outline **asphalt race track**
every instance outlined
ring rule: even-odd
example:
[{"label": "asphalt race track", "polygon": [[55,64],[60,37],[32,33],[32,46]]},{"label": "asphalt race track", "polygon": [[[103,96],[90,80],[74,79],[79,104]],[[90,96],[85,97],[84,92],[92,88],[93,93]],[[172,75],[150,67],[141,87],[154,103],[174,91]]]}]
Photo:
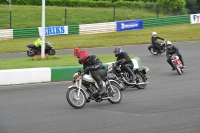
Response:
[{"label": "asphalt race track", "polygon": [[[184,43],[173,43],[179,48],[187,67],[184,71],[184,74],[180,76],[176,71],[171,71],[171,67],[167,64],[165,55],[155,56],[151,55],[147,49],[148,45],[122,47],[124,50],[141,58],[143,65],[149,67],[150,69],[147,74],[149,83],[146,89],[143,90],[131,89],[123,91],[123,98],[121,103],[114,105],[106,101],[100,103],[92,102],[88,103],[83,109],[78,110],[71,107],[67,102],[65,96],[68,86],[73,83],[67,82],[43,83],[22,85],[0,86],[0,133],[200,133],[200,73],[199,60],[200,56],[199,47],[200,42],[186,42]],[[109,48],[99,48],[97,53],[112,53],[113,47]],[[94,54],[94,49],[89,51],[89,53]],[[64,53],[64,51],[60,51],[60,54]],[[71,51],[65,51],[66,53]]]}]

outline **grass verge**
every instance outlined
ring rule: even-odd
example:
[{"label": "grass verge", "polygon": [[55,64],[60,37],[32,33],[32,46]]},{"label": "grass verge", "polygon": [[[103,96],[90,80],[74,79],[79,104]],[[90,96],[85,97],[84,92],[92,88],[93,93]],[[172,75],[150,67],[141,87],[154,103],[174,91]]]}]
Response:
[{"label": "grass verge", "polygon": [[[30,68],[47,67],[64,66],[75,66],[79,65],[77,58],[72,55],[61,55],[59,56],[54,56],[47,58],[49,59],[44,60],[36,59],[38,57],[31,57],[33,58],[28,57],[24,58],[18,58],[10,59],[0,60],[0,70],[7,69],[13,69],[26,68]],[[116,60],[116,56],[115,58],[113,54],[99,54],[101,55],[97,55],[103,63],[110,62],[112,62]],[[132,58],[135,56],[129,56]]]},{"label": "grass verge", "polygon": [[[200,36],[199,38],[200,32],[200,24],[182,24],[184,25],[180,25],[168,26],[151,28],[147,28],[140,30],[133,31],[119,32],[107,33],[88,35],[74,35],[66,36],[68,35],[60,36],[54,36],[46,37],[46,41],[48,41],[52,43],[55,49],[59,50],[62,49],[71,49],[75,47],[75,46],[80,48],[99,47],[115,46],[140,44],[149,43],[151,42],[151,35],[152,31],[157,31],[158,35],[164,38],[173,42],[178,41],[176,42],[185,41],[195,41],[200,40]],[[0,41],[0,53],[4,53],[21,52],[26,51],[27,48],[26,45],[34,42],[37,38],[24,38],[26,39],[22,39],[4,40]]]},{"label": "grass verge", "polygon": [[[46,26],[49,26],[64,25],[64,20],[63,22],[65,12],[65,8],[67,9],[67,15],[66,19],[67,25],[87,24],[90,23],[110,22],[113,21],[113,8],[98,8],[82,7],[64,7],[50,6],[46,6]],[[12,5],[12,28],[17,28],[40,27],[41,25],[41,19],[42,11],[41,6],[18,5],[17,5]],[[156,13],[145,9],[127,8],[116,8],[116,12],[115,21],[124,20],[139,19],[156,17]],[[4,29],[9,28],[9,6],[7,5],[0,5],[0,29]],[[165,16],[162,14],[158,15],[161,16]]]}]

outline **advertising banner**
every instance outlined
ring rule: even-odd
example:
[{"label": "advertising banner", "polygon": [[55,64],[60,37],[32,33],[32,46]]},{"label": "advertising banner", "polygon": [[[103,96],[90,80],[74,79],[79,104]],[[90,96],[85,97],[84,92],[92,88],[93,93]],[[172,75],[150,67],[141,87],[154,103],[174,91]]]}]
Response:
[{"label": "advertising banner", "polygon": [[117,31],[134,30],[142,29],[143,28],[143,24],[142,20],[131,20],[129,21],[125,21],[117,22]]},{"label": "advertising banner", "polygon": [[[50,27],[45,27],[45,36],[59,35],[62,34],[68,34],[68,26],[52,26]],[[42,27],[38,27],[39,35],[42,36]]]},{"label": "advertising banner", "polygon": [[191,24],[193,24],[200,23],[200,14],[190,14],[190,20]]}]

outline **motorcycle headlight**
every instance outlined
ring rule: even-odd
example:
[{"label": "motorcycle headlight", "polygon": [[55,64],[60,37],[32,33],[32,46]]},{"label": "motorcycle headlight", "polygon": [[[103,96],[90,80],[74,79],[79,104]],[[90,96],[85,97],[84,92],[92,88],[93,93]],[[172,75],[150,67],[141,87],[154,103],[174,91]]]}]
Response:
[{"label": "motorcycle headlight", "polygon": [[78,73],[75,73],[73,76],[74,80],[75,80],[79,77]]},{"label": "motorcycle headlight", "polygon": [[111,71],[113,68],[113,66],[111,65],[109,66],[108,67],[108,71]]}]

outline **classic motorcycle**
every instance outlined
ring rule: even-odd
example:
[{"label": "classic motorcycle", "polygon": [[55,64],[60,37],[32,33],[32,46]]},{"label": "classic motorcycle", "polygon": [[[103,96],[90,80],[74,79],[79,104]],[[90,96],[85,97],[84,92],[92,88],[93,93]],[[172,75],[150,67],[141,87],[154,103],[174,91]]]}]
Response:
[{"label": "classic motorcycle", "polygon": [[116,80],[122,87],[121,86],[121,91],[125,89],[130,87],[135,88],[135,87],[139,89],[145,89],[147,85],[148,84],[146,75],[146,71],[145,69],[141,70],[137,69],[132,70],[133,72],[136,76],[136,83],[131,83],[129,82],[130,76],[127,72],[121,70],[121,65],[117,66],[116,63],[111,63],[110,65],[109,63],[107,70],[108,68],[108,78],[111,79]]},{"label": "classic motorcycle", "polygon": [[[119,83],[114,80],[111,80],[106,77],[103,80],[104,87],[106,87],[106,89],[105,93],[100,96],[98,95],[99,87],[96,82],[92,77],[91,75],[84,74],[83,72],[79,71],[75,73],[73,77],[74,78],[73,83],[75,83],[75,85],[69,86],[66,94],[66,98],[69,104],[73,107],[77,109],[83,108],[85,105],[85,104],[90,102],[90,100],[95,100],[96,102],[100,102],[104,100],[108,100],[110,103],[115,104],[120,103],[120,102],[122,99],[122,95],[120,90],[121,88],[119,84]],[[85,87],[82,87],[83,86]]]},{"label": "classic motorcycle", "polygon": [[[27,55],[30,57],[32,57],[36,55],[41,55],[41,51],[35,48],[36,47],[32,44],[28,44],[27,46],[29,49],[27,51]],[[51,43],[47,42],[46,44],[45,42],[45,54],[51,55],[55,55],[56,51],[53,49],[53,45]]]},{"label": "classic motorcycle", "polygon": [[171,56],[171,60],[173,65],[174,65],[174,67],[177,71],[180,76],[183,72],[183,67],[182,63],[179,59],[179,56],[178,56],[175,54]]},{"label": "classic motorcycle", "polygon": [[[158,55],[159,52],[158,51],[152,44],[148,47],[148,49],[150,52],[151,53],[154,55]],[[164,53],[166,50],[166,41],[164,41],[160,43],[161,50],[160,53]]]}]

